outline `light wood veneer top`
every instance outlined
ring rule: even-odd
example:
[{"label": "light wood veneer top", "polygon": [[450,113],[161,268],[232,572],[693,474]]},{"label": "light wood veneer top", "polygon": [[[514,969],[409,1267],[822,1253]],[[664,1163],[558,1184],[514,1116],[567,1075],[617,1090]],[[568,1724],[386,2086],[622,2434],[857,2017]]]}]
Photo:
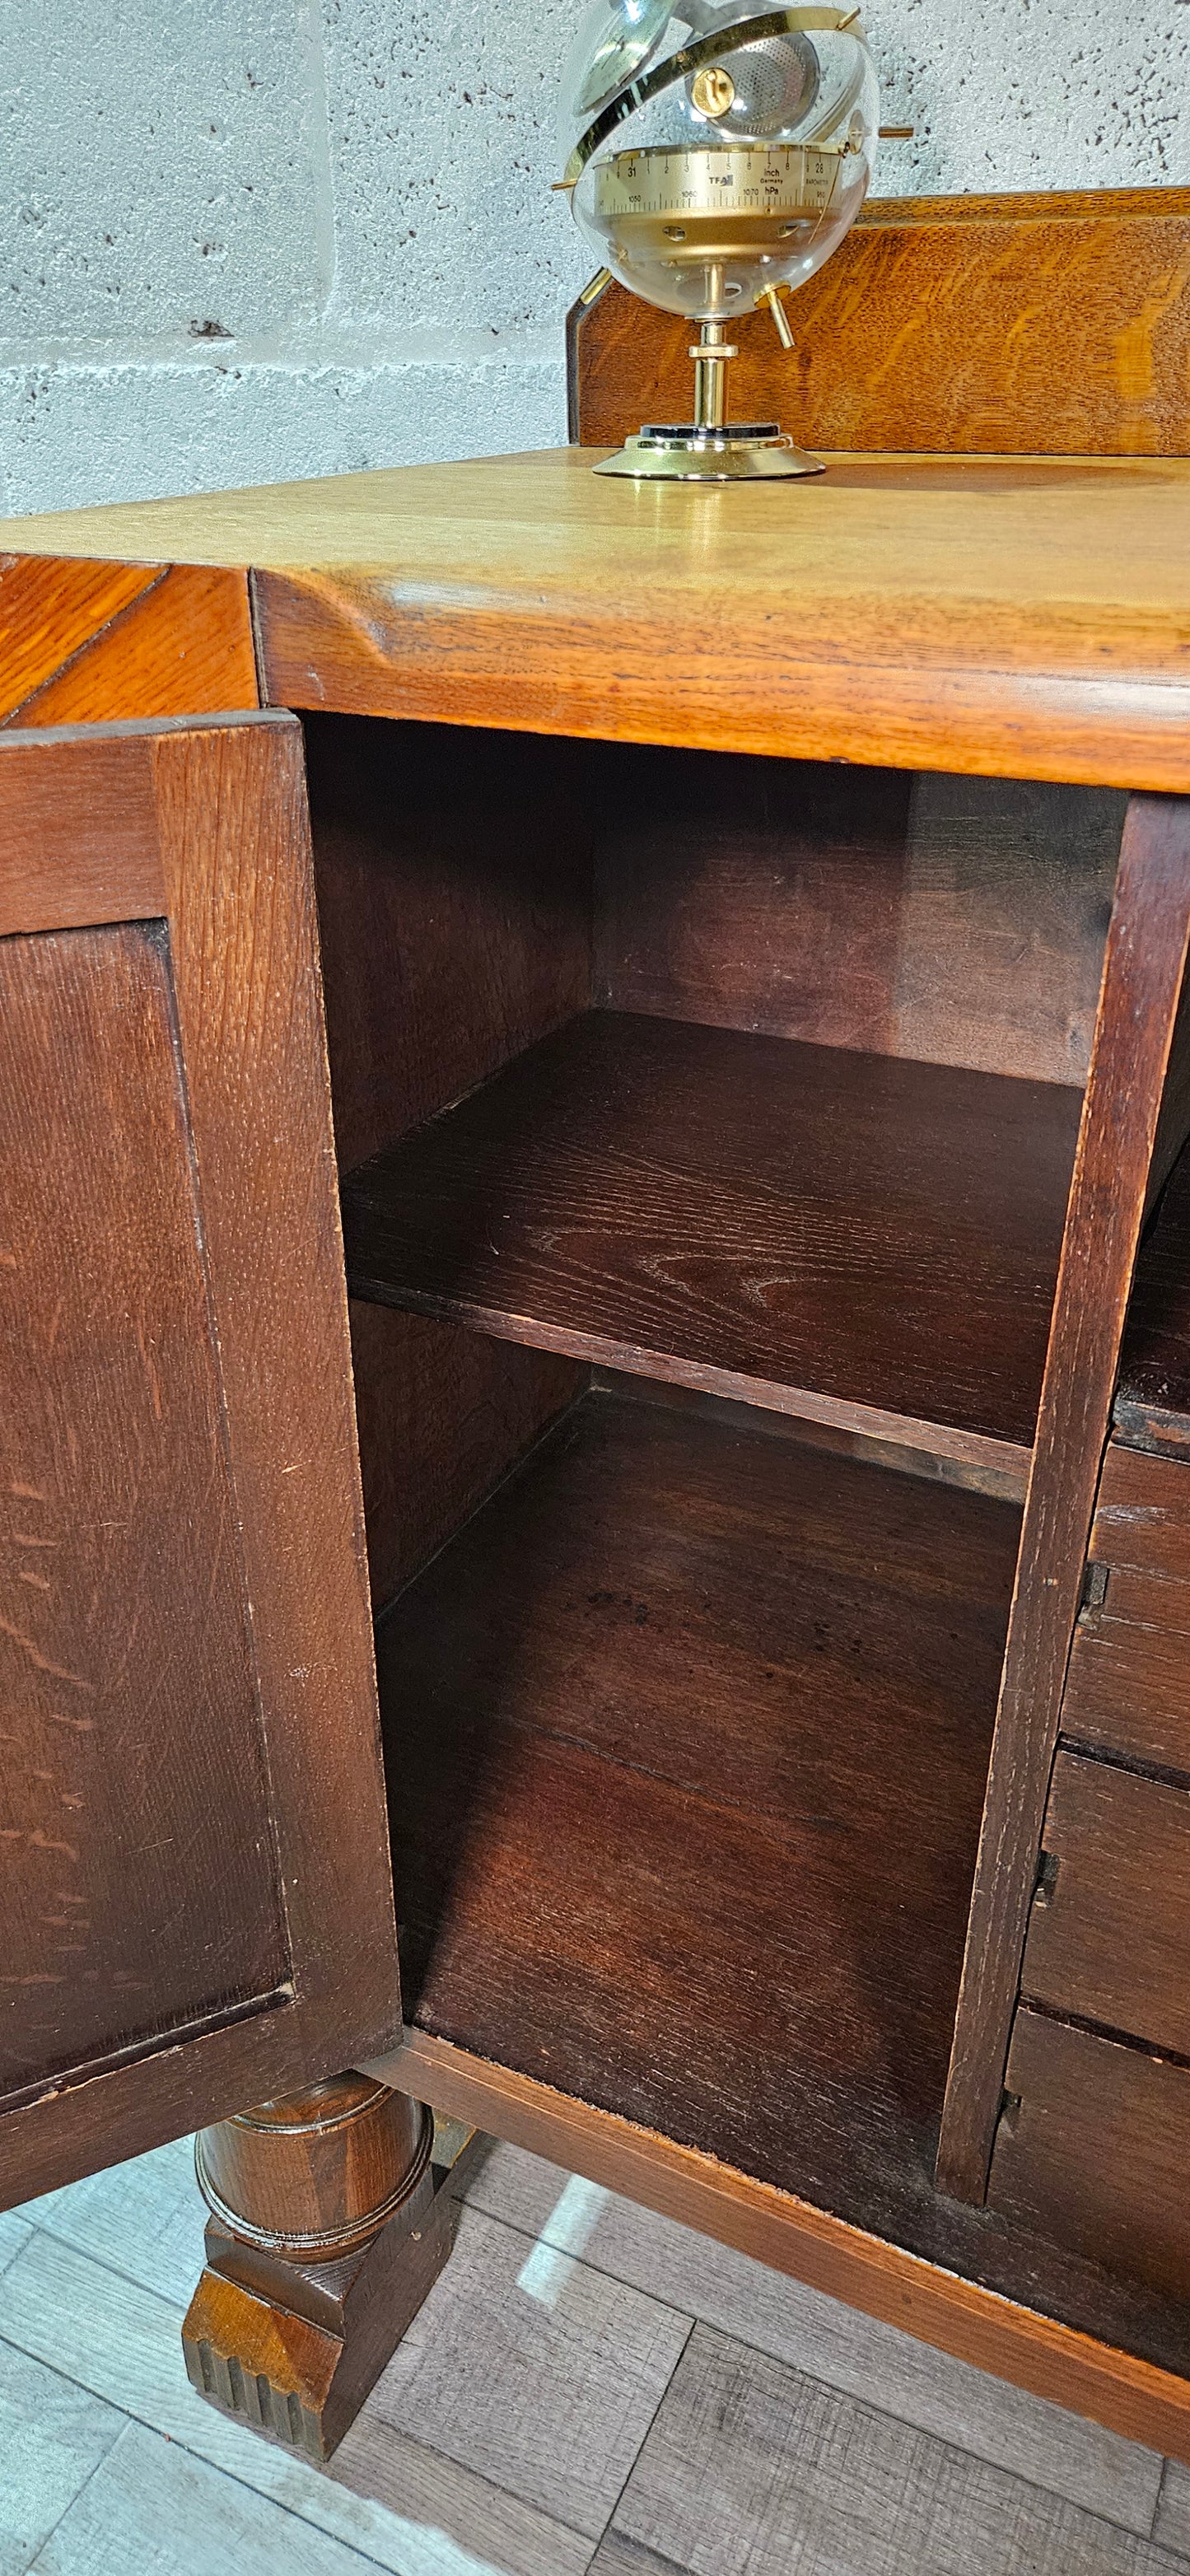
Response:
[{"label": "light wood veneer top", "polygon": [[468,463],[417,467],[0,523],[3,552],[254,568],[266,689],[274,702],[559,732],[1190,791],[1190,460],[837,456],[819,480],[743,488],[637,485],[592,476],[597,451],[569,449]]}]

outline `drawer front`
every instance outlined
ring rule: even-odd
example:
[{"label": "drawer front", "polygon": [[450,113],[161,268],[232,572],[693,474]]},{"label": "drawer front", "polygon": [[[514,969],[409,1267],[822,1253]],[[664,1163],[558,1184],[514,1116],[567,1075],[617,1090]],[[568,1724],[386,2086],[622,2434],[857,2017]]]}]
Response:
[{"label": "drawer front", "polygon": [[1190,2056],[1190,1790],[1168,1786],[1062,1749],[1056,1759],[1043,1837],[1046,1863],[1030,1917],[1022,1979],[1022,1999]]},{"label": "drawer front", "polygon": [[[1103,1606],[1080,1619],[1075,1632],[1062,1711],[1062,1734],[1068,1740],[1113,1751],[1125,1758],[1190,1775],[1190,1587],[1120,1569],[1111,1571]],[[1138,1593],[1142,1596],[1137,1617],[1119,1615]]]},{"label": "drawer front", "polygon": [[1159,1457],[1111,1442],[1105,1456],[1090,1547],[1091,1559],[1108,1567],[1127,1567],[1182,1582],[1190,1582],[1190,1464]]},{"label": "drawer front", "polygon": [[1134,1451],[1112,1442],[1106,1454],[1091,1542],[1097,1596],[1076,1625],[1062,1709],[1061,1732],[1068,1741],[1115,1752],[1123,1758],[1190,1775],[1190,1466]]},{"label": "drawer front", "polygon": [[1017,2015],[1007,2072],[1010,2103],[999,2125],[989,2185],[989,2205],[1109,2269],[1131,2275],[1166,2293],[1190,2297],[1190,2071],[1022,2009]]}]

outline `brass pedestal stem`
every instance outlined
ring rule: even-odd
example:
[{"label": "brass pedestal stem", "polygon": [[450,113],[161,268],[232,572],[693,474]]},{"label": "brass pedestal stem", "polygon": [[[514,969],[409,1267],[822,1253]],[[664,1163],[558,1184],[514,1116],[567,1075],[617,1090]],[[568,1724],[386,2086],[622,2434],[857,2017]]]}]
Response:
[{"label": "brass pedestal stem", "polygon": [[722,430],[727,418],[726,391],[726,363],[738,355],[738,347],[727,342],[725,324],[712,321],[702,323],[699,342],[691,347],[689,353],[695,363],[694,428],[700,434],[715,434]]}]

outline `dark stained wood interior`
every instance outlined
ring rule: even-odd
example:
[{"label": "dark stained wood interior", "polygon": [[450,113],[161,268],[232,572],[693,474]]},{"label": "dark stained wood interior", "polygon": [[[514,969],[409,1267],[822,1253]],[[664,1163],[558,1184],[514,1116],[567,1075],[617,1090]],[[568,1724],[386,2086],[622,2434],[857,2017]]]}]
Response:
[{"label": "dark stained wood interior", "polygon": [[343,1193],[348,1266],[353,1292],[593,1359],[796,1409],[797,1390],[1024,1446],[1033,1436],[1079,1111],[1076,1090],[629,1014],[595,1012],[575,1019],[462,1104],[350,1174]]},{"label": "dark stained wood interior", "polygon": [[1117,1762],[1089,1759],[1060,1746],[1054,1765],[1043,1836],[1047,1865],[1034,1898],[1021,1973],[1024,1999],[1075,2021],[1088,2021],[1190,2059],[1190,1799],[1187,1789],[1138,1775]]},{"label": "dark stained wood interior", "polygon": [[1113,791],[750,757],[619,745],[590,750],[595,846],[593,998],[600,1005],[1050,1081],[1085,1082],[1126,800]]},{"label": "dark stained wood interior", "polygon": [[1115,1435],[1130,1445],[1190,1456],[1190,1146],[1175,1165],[1140,1254],[1125,1333],[1114,1412]]},{"label": "dark stained wood interior", "polygon": [[1190,2159],[1190,2069],[1025,2008],[1016,2016],[1007,2070],[1010,2099],[999,2125],[989,2188],[991,2206],[1008,2218],[1183,2303],[1190,2299],[1190,2242],[1186,2227],[1186,2175]]},{"label": "dark stained wood interior", "polygon": [[[1107,942],[1096,1032],[1083,1109],[1024,1518],[938,2161],[939,2185],[977,2203],[985,2194],[1072,1637],[1080,1607],[1127,1312],[1157,1148],[1170,1151],[1168,1071],[1180,1099],[1180,1006],[1190,934],[1190,833],[1186,806],[1172,799],[1135,796],[1129,803]],[[1157,1476],[1181,1472],[1147,1459]]]},{"label": "dark stained wood interior", "polygon": [[[588,1006],[1077,1087],[1087,1064],[1123,801],[1115,792],[936,777],[404,723],[310,715],[305,723],[338,1155],[346,1171],[471,1092]],[[355,1305],[356,1380],[374,1595],[382,1603],[577,1390],[555,1353],[436,1341],[431,1322],[384,1315]],[[999,1472],[982,1434],[940,1428],[932,1394],[921,1397],[936,1449],[986,1476]],[[1050,1291],[1060,1180],[1023,1333],[1026,1381]],[[1028,1386],[1008,1399],[1019,1428],[1002,1468],[1022,1486],[1031,1420]],[[597,1355],[623,1365],[631,1316],[596,1317]],[[733,1382],[731,1365],[713,1348],[713,1313],[689,1356]],[[739,1349],[749,1396],[763,1395],[763,1352]],[[553,1339],[549,1306],[522,1315],[524,1341]],[[1048,1104],[1058,1135],[1073,1106]],[[760,1220],[736,1195],[743,1225]],[[596,1253],[588,1285],[602,1297]]]},{"label": "dark stained wood interior", "polygon": [[[337,717],[308,720],[305,732],[336,1148],[341,1170],[444,1107],[585,1004],[589,994],[591,843],[580,786],[584,749],[569,743]],[[559,1357],[447,1332],[431,1321],[354,1301],[350,1320],[372,1597],[379,1608],[447,1538],[584,1382],[584,1371]]]},{"label": "dark stained wood interior", "polygon": [[306,721],[306,749],[337,1153],[344,1169],[489,1077],[519,1051],[586,1005],[590,990],[591,839],[582,789],[582,746],[431,725],[386,723],[341,717]]},{"label": "dark stained wood interior", "polygon": [[1190,1585],[1117,1567],[1095,1569],[1107,1579],[1103,1600],[1085,1608],[1076,1624],[1062,1708],[1062,1735],[1075,1746],[1114,1753],[1124,1759],[1190,1780]]},{"label": "dark stained wood interior", "polygon": [[1190,2362],[1185,2308],[1110,2277],[994,2213],[940,2200],[932,2182],[934,2148],[1020,1517],[1016,1506],[805,1447],[781,1418],[752,1413],[745,1424],[708,1399],[585,1396],[380,1622],[378,1654],[408,2024],[703,2151],[1005,2294],[1177,2369]]},{"label": "dark stained wood interior", "polygon": [[587,1382],[589,1372],[579,1363],[364,1301],[352,1300],[350,1312],[352,1356],[372,1599],[378,1611],[436,1552]]},{"label": "dark stained wood interior", "polygon": [[1108,1599],[1120,1603],[1122,1572],[1160,1579],[1177,1591],[1190,1579],[1190,1462],[1176,1455],[1150,1455],[1113,1437],[1104,1456],[1089,1547],[1091,1559],[1108,1569]]},{"label": "dark stained wood interior", "polygon": [[579,743],[445,725],[308,715],[305,727],[340,1163],[347,1168],[482,1081],[524,1046],[588,1004],[1079,1085],[1086,1075],[1125,800],[1115,791],[610,743]]},{"label": "dark stained wood interior", "polygon": [[932,2126],[939,2115],[1019,1525],[1014,1506],[883,1473],[691,1410],[594,1393],[584,1398],[396,1604],[378,1639],[407,2019],[845,2212],[890,2224],[927,2179]]}]

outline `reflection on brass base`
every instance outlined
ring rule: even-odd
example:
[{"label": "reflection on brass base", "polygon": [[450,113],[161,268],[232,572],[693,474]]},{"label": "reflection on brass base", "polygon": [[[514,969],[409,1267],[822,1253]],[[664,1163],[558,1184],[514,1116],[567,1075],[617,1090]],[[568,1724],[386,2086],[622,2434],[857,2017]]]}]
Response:
[{"label": "reflection on brass base", "polygon": [[593,467],[595,474],[639,479],[673,479],[720,482],[814,476],[826,471],[821,460],[801,449],[773,423],[727,424],[721,430],[701,430],[691,425],[646,425],[616,453]]}]

